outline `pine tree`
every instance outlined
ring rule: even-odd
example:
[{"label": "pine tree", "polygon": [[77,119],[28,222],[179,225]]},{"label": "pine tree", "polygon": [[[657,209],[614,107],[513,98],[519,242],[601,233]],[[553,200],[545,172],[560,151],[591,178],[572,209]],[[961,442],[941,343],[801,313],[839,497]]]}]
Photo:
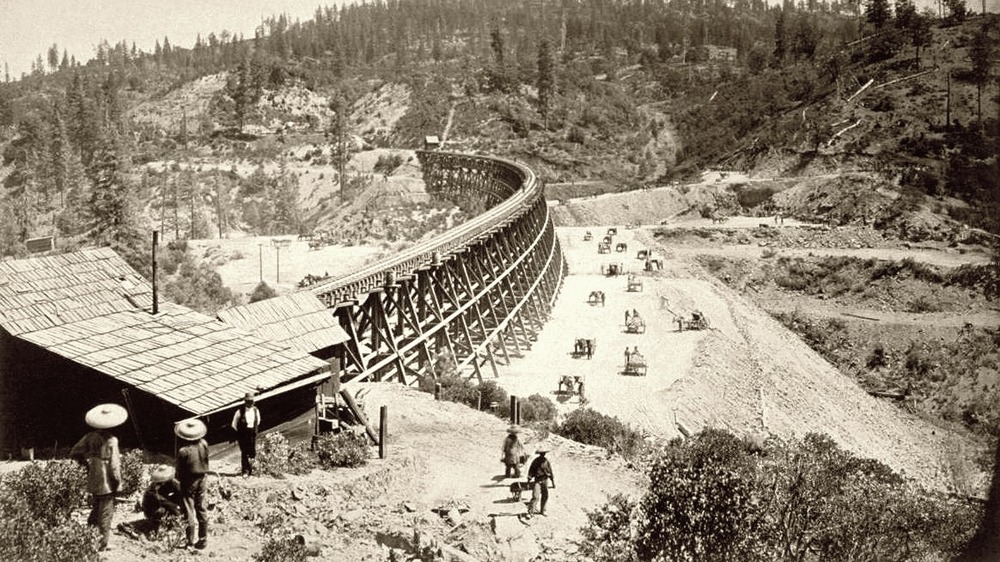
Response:
[{"label": "pine tree", "polygon": [[50,70],[54,73],[59,67],[59,53],[58,48],[56,44],[52,44],[49,48],[47,52],[47,60]]},{"label": "pine tree", "polygon": [[973,37],[969,50],[969,57],[972,63],[971,76],[977,87],[977,123],[982,126],[982,90],[989,80],[992,67],[992,58],[996,49],[990,37],[988,24],[983,23]]},{"label": "pine tree", "polygon": [[92,187],[87,207],[91,226],[89,236],[94,244],[110,246],[120,253],[130,264],[143,270],[147,268],[143,255],[137,219],[133,206],[134,190],[132,183],[128,178],[124,153],[119,136],[113,132],[109,132],[100,141],[87,172]]},{"label": "pine tree", "polygon": [[880,31],[884,28],[886,24],[890,22],[892,16],[890,10],[890,6],[888,0],[869,0],[866,12],[866,21],[873,26],[876,31]]},{"label": "pine tree", "polygon": [[539,44],[538,49],[538,70],[537,83],[539,106],[540,112],[547,128],[548,124],[549,108],[554,89],[554,64],[549,44],[547,39],[542,39]]},{"label": "pine tree", "polygon": [[243,58],[235,73],[231,72],[224,90],[227,96],[234,102],[234,116],[240,130],[242,131],[248,118],[263,92],[262,85],[255,65],[249,58]]},{"label": "pine tree", "polygon": [[779,10],[775,21],[774,36],[774,41],[775,45],[773,55],[772,67],[780,68],[783,64],[787,48],[787,44],[784,10]]}]

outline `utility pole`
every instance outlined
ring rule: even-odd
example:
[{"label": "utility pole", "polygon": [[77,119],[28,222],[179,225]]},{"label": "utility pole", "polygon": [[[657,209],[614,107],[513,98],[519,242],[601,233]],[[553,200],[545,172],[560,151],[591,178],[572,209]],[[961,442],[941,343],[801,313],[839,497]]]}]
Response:
[{"label": "utility pole", "polygon": [[259,282],[263,284],[263,271],[262,250],[263,244],[258,243],[259,253]]}]

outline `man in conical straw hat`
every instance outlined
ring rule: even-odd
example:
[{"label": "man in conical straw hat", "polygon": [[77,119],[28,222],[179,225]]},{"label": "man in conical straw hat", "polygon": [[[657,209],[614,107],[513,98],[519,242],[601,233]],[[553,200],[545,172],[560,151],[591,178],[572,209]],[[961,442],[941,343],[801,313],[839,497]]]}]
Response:
[{"label": "man in conical straw hat", "polygon": [[549,495],[548,490],[550,486],[548,484],[551,480],[551,488],[555,488],[554,475],[550,462],[546,457],[546,453],[550,452],[550,447],[543,443],[537,446],[536,451],[537,456],[530,465],[528,471],[528,479],[533,483],[532,492],[532,497],[528,511],[528,517],[536,513],[540,515],[547,516],[545,511]]},{"label": "man in conical straw hat", "polygon": [[517,425],[511,425],[507,430],[507,434],[502,446],[502,461],[505,466],[505,478],[510,478],[512,471],[514,478],[521,478],[521,471],[522,457],[524,454],[524,449],[519,437],[520,429]]},{"label": "man in conical straw hat", "polygon": [[106,550],[108,546],[115,507],[114,496],[121,486],[121,462],[118,441],[110,430],[123,424],[128,416],[126,410],[120,405],[111,403],[96,406],[86,413],[85,421],[93,430],[82,437],[71,449],[70,456],[86,467],[88,472],[87,487],[92,496],[92,507],[88,520],[88,524],[98,527],[101,533],[100,550]]},{"label": "man in conical straw hat", "polygon": [[176,477],[179,482],[184,511],[187,519],[187,548],[205,549],[207,540],[207,515],[204,505],[206,486],[205,477],[209,470],[208,446],[204,439],[208,427],[196,417],[178,422],[175,426],[175,435],[185,442],[178,451],[176,462]]},{"label": "man in conical straw hat", "polygon": [[182,502],[179,485],[175,477],[175,468],[167,465],[159,465],[150,471],[151,483],[145,492],[142,499],[142,510],[148,521],[158,522],[168,515],[179,515],[182,511],[181,506]]}]

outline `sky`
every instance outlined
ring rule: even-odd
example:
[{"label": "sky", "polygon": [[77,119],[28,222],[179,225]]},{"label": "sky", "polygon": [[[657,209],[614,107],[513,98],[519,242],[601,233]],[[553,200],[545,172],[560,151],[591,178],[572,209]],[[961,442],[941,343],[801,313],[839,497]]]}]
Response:
[{"label": "sky", "polygon": [[64,48],[81,63],[95,56],[97,44],[104,38],[113,45],[123,39],[150,53],[156,41],[168,37],[172,46],[192,47],[199,32],[204,39],[211,32],[218,34],[223,30],[251,37],[263,18],[282,13],[289,14],[291,21],[311,19],[318,6],[343,4],[344,0],[0,0],[0,74],[4,63],[8,63],[12,79],[30,71],[32,61],[41,53],[44,61],[49,47],[55,42],[61,54]]}]

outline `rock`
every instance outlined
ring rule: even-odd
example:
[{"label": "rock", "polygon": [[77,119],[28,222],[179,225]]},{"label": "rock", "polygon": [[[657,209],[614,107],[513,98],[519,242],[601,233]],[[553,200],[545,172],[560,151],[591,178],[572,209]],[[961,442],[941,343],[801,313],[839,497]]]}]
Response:
[{"label": "rock", "polygon": [[402,506],[405,511],[409,513],[412,513],[416,511],[416,507],[412,504],[408,502],[404,502]]},{"label": "rock", "polygon": [[300,501],[305,497],[304,493],[301,489],[296,487],[297,488],[292,488],[291,493],[291,497],[293,500]]},{"label": "rock", "polygon": [[341,513],[339,516],[341,520],[351,523],[355,522],[363,517],[364,513],[363,509],[354,509]]},{"label": "rock", "polygon": [[282,495],[278,492],[271,492],[267,494],[265,503],[278,503],[282,501]]}]

